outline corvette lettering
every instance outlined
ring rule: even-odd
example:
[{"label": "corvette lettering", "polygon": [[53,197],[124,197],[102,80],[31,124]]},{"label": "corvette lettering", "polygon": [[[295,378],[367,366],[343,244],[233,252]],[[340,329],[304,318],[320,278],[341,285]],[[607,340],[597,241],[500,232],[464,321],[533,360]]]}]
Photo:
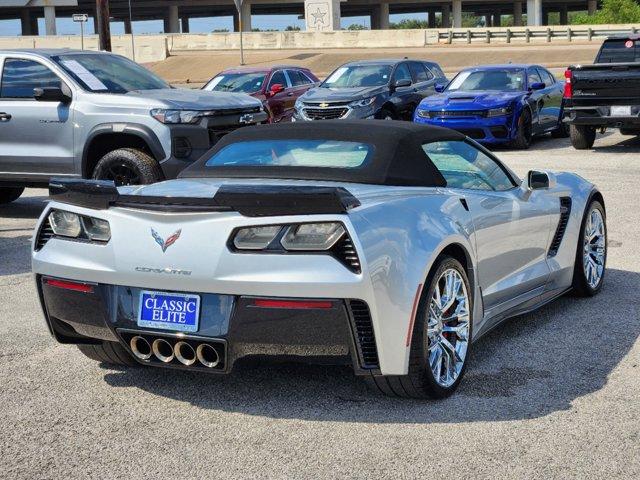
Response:
[{"label": "corvette lettering", "polygon": [[143,267],[137,266],[139,267],[135,267],[135,271],[146,273],[166,274],[173,275],[181,275],[188,276],[192,274],[192,271],[176,269],[166,268],[159,268]]}]

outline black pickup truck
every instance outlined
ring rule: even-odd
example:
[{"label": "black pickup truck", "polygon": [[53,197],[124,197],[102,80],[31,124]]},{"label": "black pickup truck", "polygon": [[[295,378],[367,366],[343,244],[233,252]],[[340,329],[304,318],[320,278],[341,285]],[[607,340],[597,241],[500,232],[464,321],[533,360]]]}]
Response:
[{"label": "black pickup truck", "polygon": [[564,119],[570,126],[570,133],[572,144],[576,149],[589,149],[593,146],[598,129],[603,132],[608,128],[618,128],[623,135],[640,135],[640,34],[621,37],[611,37],[604,41],[593,65],[579,65],[570,67],[565,71],[564,112]]}]

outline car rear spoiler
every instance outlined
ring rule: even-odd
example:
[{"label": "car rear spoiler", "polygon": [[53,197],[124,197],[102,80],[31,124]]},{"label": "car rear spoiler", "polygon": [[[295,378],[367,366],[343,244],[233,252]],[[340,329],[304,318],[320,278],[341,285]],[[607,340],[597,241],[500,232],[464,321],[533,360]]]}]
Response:
[{"label": "car rear spoiler", "polygon": [[169,212],[222,211],[235,211],[245,216],[254,217],[284,215],[323,214],[343,214],[361,204],[349,191],[341,187],[310,186],[242,185],[222,185],[212,198],[184,197],[170,197],[120,194],[114,182],[97,180],[55,179],[50,180],[49,189],[50,199],[62,203],[99,210],[105,210],[111,207],[124,207]]}]

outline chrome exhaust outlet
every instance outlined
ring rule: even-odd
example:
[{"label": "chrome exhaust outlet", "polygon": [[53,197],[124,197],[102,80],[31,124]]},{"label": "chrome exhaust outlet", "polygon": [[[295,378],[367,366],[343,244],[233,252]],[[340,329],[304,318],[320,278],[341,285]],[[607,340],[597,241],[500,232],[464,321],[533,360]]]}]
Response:
[{"label": "chrome exhaust outlet", "polygon": [[178,361],[184,365],[187,366],[193,365],[197,359],[196,352],[193,348],[188,342],[180,341],[175,344],[174,349],[175,356]]},{"label": "chrome exhaust outlet", "polygon": [[155,339],[152,345],[152,349],[153,353],[157,359],[165,363],[171,362],[174,358],[174,350],[171,344],[167,340],[161,339]]},{"label": "chrome exhaust outlet", "polygon": [[196,350],[196,355],[199,362],[203,365],[209,368],[213,368],[217,366],[220,362],[220,358],[215,348],[209,344],[203,343],[199,344]]},{"label": "chrome exhaust outlet", "polygon": [[130,341],[130,347],[133,353],[138,359],[143,360],[148,360],[152,355],[152,348],[148,341],[144,337],[140,336],[133,336]]}]

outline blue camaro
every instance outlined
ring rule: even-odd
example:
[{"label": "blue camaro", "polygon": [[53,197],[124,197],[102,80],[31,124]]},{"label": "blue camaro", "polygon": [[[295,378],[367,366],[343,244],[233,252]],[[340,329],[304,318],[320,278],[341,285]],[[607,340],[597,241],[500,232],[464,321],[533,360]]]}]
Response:
[{"label": "blue camaro", "polygon": [[563,83],[556,80],[550,72],[541,66],[508,64],[472,67],[461,71],[448,85],[437,85],[436,90],[441,93],[423,99],[414,113],[414,122],[448,127],[459,131],[484,144],[508,144],[514,147],[524,149],[528,148],[533,136],[551,132],[554,137],[567,137],[568,130],[562,119],[563,95]]}]

